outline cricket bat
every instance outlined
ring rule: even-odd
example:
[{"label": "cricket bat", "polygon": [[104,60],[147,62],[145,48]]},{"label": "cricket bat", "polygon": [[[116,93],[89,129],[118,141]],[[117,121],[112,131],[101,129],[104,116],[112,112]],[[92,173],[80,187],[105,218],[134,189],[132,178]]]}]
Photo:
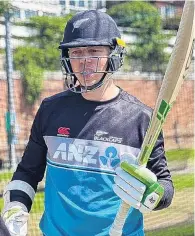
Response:
[{"label": "cricket bat", "polygon": [[[194,10],[195,3],[194,1],[186,0],[185,3],[174,47],[166,70],[156,103],[146,134],[143,141],[140,153],[138,157],[138,164],[146,166],[148,160],[152,151],[157,140],[168,113],[177,97],[178,93],[185,78],[189,67],[192,56],[193,51],[194,31]],[[122,235],[122,231],[130,206],[124,202],[122,202],[110,231],[110,236],[118,236]]]}]

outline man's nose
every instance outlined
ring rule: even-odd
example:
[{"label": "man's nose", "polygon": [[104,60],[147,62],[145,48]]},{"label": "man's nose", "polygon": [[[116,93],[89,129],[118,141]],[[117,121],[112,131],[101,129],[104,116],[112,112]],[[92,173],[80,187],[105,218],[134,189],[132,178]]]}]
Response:
[{"label": "man's nose", "polygon": [[80,59],[81,64],[82,63],[91,63],[92,59],[90,54],[88,52],[84,52],[82,56],[84,58]]}]

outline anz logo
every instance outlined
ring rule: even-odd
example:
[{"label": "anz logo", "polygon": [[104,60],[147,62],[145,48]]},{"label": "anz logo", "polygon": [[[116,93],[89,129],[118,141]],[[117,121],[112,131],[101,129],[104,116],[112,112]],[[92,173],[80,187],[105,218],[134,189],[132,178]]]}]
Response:
[{"label": "anz logo", "polygon": [[97,161],[94,157],[97,152],[98,152],[98,148],[94,146],[87,146],[79,144],[79,145],[63,143],[61,144],[60,144],[57,150],[54,154],[53,159],[56,159],[60,157],[60,155],[62,160],[70,161],[74,161],[82,163],[96,164],[97,162]]},{"label": "anz logo", "polygon": [[105,167],[104,166],[112,167],[113,168],[117,166],[118,166],[118,165],[120,162],[120,160],[118,156],[117,149],[115,147],[111,146],[112,147],[108,147],[105,151],[105,155],[104,156],[100,156],[99,158],[101,165],[101,166]]},{"label": "anz logo", "polygon": [[90,146],[79,144],[76,145],[74,144],[61,143],[55,152],[51,160],[62,164],[67,164],[83,166],[89,166],[98,168],[109,169],[115,169],[119,164],[120,163],[120,159],[116,148],[112,146],[108,147],[107,148],[100,152],[99,148],[96,146]]}]

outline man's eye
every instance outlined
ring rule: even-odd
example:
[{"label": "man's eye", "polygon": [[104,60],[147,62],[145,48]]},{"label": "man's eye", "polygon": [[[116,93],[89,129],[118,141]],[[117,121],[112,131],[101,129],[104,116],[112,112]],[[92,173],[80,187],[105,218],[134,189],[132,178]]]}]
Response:
[{"label": "man's eye", "polygon": [[81,54],[81,51],[74,51],[70,53],[72,54],[71,55],[73,56],[77,56]]},{"label": "man's eye", "polygon": [[90,49],[89,52],[89,54],[94,55],[98,55],[102,52],[100,50],[96,49]]}]

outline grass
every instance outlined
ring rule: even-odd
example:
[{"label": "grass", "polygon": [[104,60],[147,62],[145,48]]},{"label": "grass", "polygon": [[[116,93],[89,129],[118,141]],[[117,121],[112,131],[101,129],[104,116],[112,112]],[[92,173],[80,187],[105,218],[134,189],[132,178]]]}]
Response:
[{"label": "grass", "polygon": [[13,171],[3,171],[5,172],[1,172],[0,175],[0,182],[3,181],[10,181],[13,175]]},{"label": "grass", "polygon": [[194,149],[176,149],[172,150],[166,151],[166,155],[168,162],[173,161],[184,161],[189,159],[193,159],[195,154],[195,153]]},{"label": "grass", "polygon": [[3,207],[3,198],[0,198],[0,213]]},{"label": "grass", "polygon": [[31,211],[31,213],[43,213],[44,209],[44,192],[38,192],[35,196],[35,197]]},{"label": "grass", "polygon": [[185,225],[180,225],[159,230],[160,229],[151,231],[146,232],[146,236],[194,236],[194,225],[192,224],[187,224]]},{"label": "grass", "polygon": [[181,190],[187,188],[193,188],[194,186],[194,174],[192,173],[188,174],[184,174],[176,175],[172,177],[173,182],[176,189],[177,190]]}]

